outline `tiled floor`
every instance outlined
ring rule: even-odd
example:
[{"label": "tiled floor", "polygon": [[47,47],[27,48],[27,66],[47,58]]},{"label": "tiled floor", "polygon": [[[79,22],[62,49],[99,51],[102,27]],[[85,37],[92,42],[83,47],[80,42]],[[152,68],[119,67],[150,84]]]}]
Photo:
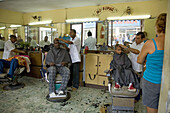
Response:
[{"label": "tiled floor", "polygon": [[[0,113],[97,113],[100,111],[100,107],[104,104],[111,103],[111,97],[108,93],[104,93],[101,89],[97,89],[84,87],[80,87],[77,91],[71,92],[71,99],[64,103],[56,103],[50,102],[46,100],[46,96],[48,93],[48,84],[45,82],[43,82],[39,79],[37,79],[29,77],[24,77],[19,80],[27,85],[23,88],[18,90],[12,91],[6,91],[2,90],[3,85],[5,84],[0,84]],[[139,113],[146,113],[146,108],[142,105],[142,101],[141,100],[135,104],[135,110]]]}]

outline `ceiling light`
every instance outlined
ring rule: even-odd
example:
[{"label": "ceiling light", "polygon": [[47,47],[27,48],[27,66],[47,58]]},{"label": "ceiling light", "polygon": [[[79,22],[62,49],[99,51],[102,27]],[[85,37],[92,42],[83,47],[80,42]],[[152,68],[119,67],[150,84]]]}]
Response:
[{"label": "ceiling light", "polygon": [[151,15],[140,15],[136,16],[129,16],[115,17],[108,17],[107,20],[122,20],[135,19],[146,19],[151,17]]},{"label": "ceiling light", "polygon": [[7,27],[0,27],[0,29],[5,29]]},{"label": "ceiling light", "polygon": [[29,25],[39,25],[44,24],[48,24],[52,23],[51,19],[50,21],[46,21],[36,22],[29,23]]},{"label": "ceiling light", "polygon": [[66,22],[69,23],[84,22],[97,21],[100,19],[98,18],[84,18],[80,19],[67,19]]},{"label": "ceiling light", "polygon": [[10,27],[21,27],[21,25],[10,25]]}]

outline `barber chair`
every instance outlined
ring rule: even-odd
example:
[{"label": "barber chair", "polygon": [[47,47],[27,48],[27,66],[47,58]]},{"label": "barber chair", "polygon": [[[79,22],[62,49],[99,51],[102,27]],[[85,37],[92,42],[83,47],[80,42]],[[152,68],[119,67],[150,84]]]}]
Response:
[{"label": "barber chair", "polygon": [[[46,97],[46,98],[48,101],[55,102],[64,102],[69,100],[71,96],[70,91],[69,93],[66,89],[65,93],[66,91],[66,97],[59,97],[53,98],[49,98],[49,93]],[[58,89],[59,89],[61,84],[62,78],[60,74],[56,74],[56,82],[55,86],[56,92],[57,94]],[[49,82],[48,77],[48,73],[47,70],[43,69],[40,70],[40,72],[43,80],[44,79],[48,84]]]},{"label": "barber chair", "polygon": [[109,92],[112,97],[112,104],[108,107],[107,108],[108,113],[134,113],[134,102],[135,98],[139,93],[139,89],[136,90],[136,92],[130,92],[126,89],[128,89],[128,86],[124,86],[120,89],[118,90],[116,89],[115,91],[114,86],[115,83],[113,79],[110,75],[109,71],[104,73],[107,73],[109,83],[108,81],[108,88]]},{"label": "barber chair", "polygon": [[26,85],[24,83],[20,83],[18,82],[18,78],[22,77],[21,76],[21,72],[22,74],[25,69],[25,67],[19,67],[17,68],[16,69],[14,73],[14,74],[13,78],[14,76],[13,80],[9,80],[6,76],[9,71],[9,68],[4,68],[4,73],[2,74],[0,74],[0,83],[9,82],[9,84],[4,86],[3,89],[6,90],[14,90],[19,89],[24,87]]}]

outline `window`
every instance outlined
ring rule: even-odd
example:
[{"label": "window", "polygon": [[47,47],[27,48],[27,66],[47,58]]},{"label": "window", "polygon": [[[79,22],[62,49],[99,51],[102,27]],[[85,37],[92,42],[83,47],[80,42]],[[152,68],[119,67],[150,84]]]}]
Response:
[{"label": "window", "polygon": [[80,37],[81,43],[82,46],[82,30],[83,24],[81,23],[79,24],[71,24],[71,29],[75,29],[76,31],[76,35],[79,39]]},{"label": "window", "polygon": [[133,39],[134,41],[135,35],[136,34],[141,31],[142,31],[141,22],[141,20],[119,20],[117,21],[110,21],[109,24],[109,32],[108,30],[109,34],[108,41],[108,46],[112,46],[116,44],[117,41],[119,41],[119,44],[124,44],[124,42],[128,42],[132,43]]},{"label": "window", "polygon": [[75,29],[77,33],[77,35],[76,33],[77,37],[79,37],[81,41],[81,46],[84,46],[84,40],[86,40],[88,36],[87,35],[88,31],[91,31],[92,33],[92,37],[96,38],[96,22],[87,22],[87,23],[73,24],[71,24],[71,29]]},{"label": "window", "polygon": [[39,33],[40,38],[39,41],[45,40],[43,39],[45,38],[43,37],[48,36],[48,42],[49,40],[51,44],[52,40],[52,31],[51,30],[53,29],[49,28],[45,28],[41,27],[38,29],[40,30]]},{"label": "window", "polygon": [[83,37],[82,46],[84,46],[84,41],[88,38],[87,34],[90,30],[92,33],[92,37],[95,38],[96,38],[96,22],[90,22],[86,23],[83,23]]}]

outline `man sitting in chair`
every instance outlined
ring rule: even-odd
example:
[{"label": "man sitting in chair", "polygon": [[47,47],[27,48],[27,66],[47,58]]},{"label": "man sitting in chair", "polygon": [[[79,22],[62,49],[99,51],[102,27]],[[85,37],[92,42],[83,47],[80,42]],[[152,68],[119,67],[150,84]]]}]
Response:
[{"label": "man sitting in chair", "polygon": [[14,79],[13,78],[14,72],[18,66],[18,60],[16,59],[12,59],[11,61],[5,60],[12,57],[16,54],[14,53],[20,53],[24,54],[26,52],[21,50],[16,49],[14,44],[17,40],[16,36],[14,35],[10,35],[10,40],[8,40],[5,44],[4,48],[3,59],[0,59],[0,74],[3,74],[3,71],[4,67],[10,68],[8,75],[7,73],[7,78],[10,80]]},{"label": "man sitting in chair", "polygon": [[[66,67],[68,63],[70,63],[71,62],[69,54],[67,50],[62,48],[60,48],[60,45],[59,40],[54,40],[54,46],[48,53],[46,59],[46,64],[49,65],[48,71],[49,73],[49,98],[64,97],[66,97],[65,91],[67,86],[68,81],[70,77],[70,71],[68,67]],[[57,92],[56,90],[55,92],[55,78],[57,73],[59,73],[62,77],[62,82],[60,87]]]}]

